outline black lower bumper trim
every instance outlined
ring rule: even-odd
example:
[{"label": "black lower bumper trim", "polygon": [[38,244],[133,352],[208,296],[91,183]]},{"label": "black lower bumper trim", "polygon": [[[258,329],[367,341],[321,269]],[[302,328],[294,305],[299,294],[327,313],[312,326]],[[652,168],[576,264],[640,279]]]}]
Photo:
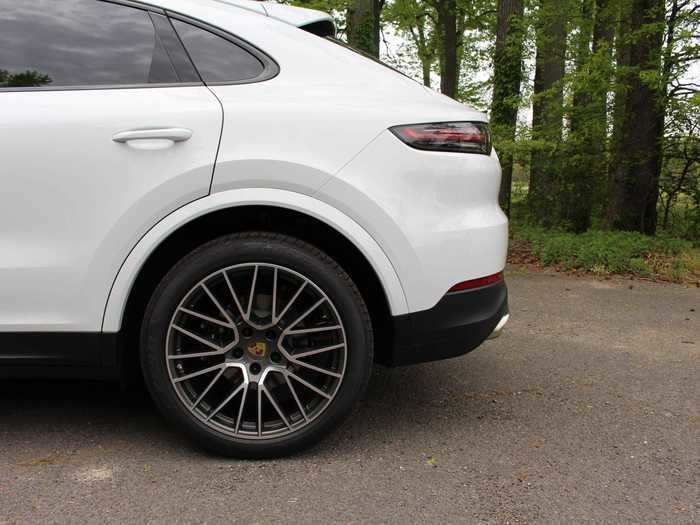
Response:
[{"label": "black lower bumper trim", "polygon": [[456,357],[472,351],[488,338],[504,315],[508,314],[508,300],[506,283],[502,280],[496,283],[476,289],[447,294],[432,309],[394,317],[394,342],[391,350],[381,363],[390,366],[401,366]]}]

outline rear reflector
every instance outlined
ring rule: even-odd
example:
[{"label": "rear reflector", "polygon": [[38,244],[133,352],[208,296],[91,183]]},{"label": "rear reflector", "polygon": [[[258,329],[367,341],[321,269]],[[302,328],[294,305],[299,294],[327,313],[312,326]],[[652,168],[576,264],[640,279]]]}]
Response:
[{"label": "rear reflector", "polygon": [[499,272],[488,276],[470,280],[464,281],[457,284],[448,290],[448,293],[460,291],[482,287],[491,284],[501,281],[503,278],[503,272]]},{"label": "rear reflector", "polygon": [[418,124],[392,127],[390,129],[398,138],[411,147],[422,150],[464,153],[474,153],[490,155],[491,151],[491,142],[489,130],[487,124],[480,122],[448,122],[445,123]]}]

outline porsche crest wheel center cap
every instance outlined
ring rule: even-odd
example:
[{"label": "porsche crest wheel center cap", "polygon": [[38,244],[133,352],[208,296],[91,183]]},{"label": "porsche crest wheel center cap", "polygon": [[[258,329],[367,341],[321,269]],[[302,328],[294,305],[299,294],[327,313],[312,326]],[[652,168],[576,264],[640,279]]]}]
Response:
[{"label": "porsche crest wheel center cap", "polygon": [[250,356],[255,359],[263,359],[268,356],[269,352],[267,343],[263,341],[255,341],[257,342],[252,342],[246,346],[246,350]]}]

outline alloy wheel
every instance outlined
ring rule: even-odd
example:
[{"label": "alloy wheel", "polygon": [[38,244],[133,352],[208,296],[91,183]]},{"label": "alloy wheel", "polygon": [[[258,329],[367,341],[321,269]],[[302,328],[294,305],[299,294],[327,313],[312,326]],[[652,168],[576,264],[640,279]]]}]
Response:
[{"label": "alloy wheel", "polygon": [[171,317],[166,340],[165,357],[171,384],[184,406],[200,421],[213,429],[238,438],[252,440],[276,438],[296,432],[310,424],[332,403],[344,378],[347,359],[347,340],[342,321],[332,300],[310,279],[289,268],[267,263],[246,263],[225,268],[208,275],[187,292]]}]

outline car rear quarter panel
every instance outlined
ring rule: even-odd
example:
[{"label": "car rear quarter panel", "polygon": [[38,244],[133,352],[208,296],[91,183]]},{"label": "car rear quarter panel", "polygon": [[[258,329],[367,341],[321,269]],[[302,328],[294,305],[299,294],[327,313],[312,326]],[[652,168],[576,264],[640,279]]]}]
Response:
[{"label": "car rear quarter panel", "polygon": [[319,190],[317,196],[357,220],[382,247],[396,268],[404,289],[410,311],[420,311],[433,307],[451,287],[459,282],[500,272],[505,266],[508,241],[508,221],[498,204],[501,169],[496,154],[487,155],[420,151],[406,146],[387,130]]}]

